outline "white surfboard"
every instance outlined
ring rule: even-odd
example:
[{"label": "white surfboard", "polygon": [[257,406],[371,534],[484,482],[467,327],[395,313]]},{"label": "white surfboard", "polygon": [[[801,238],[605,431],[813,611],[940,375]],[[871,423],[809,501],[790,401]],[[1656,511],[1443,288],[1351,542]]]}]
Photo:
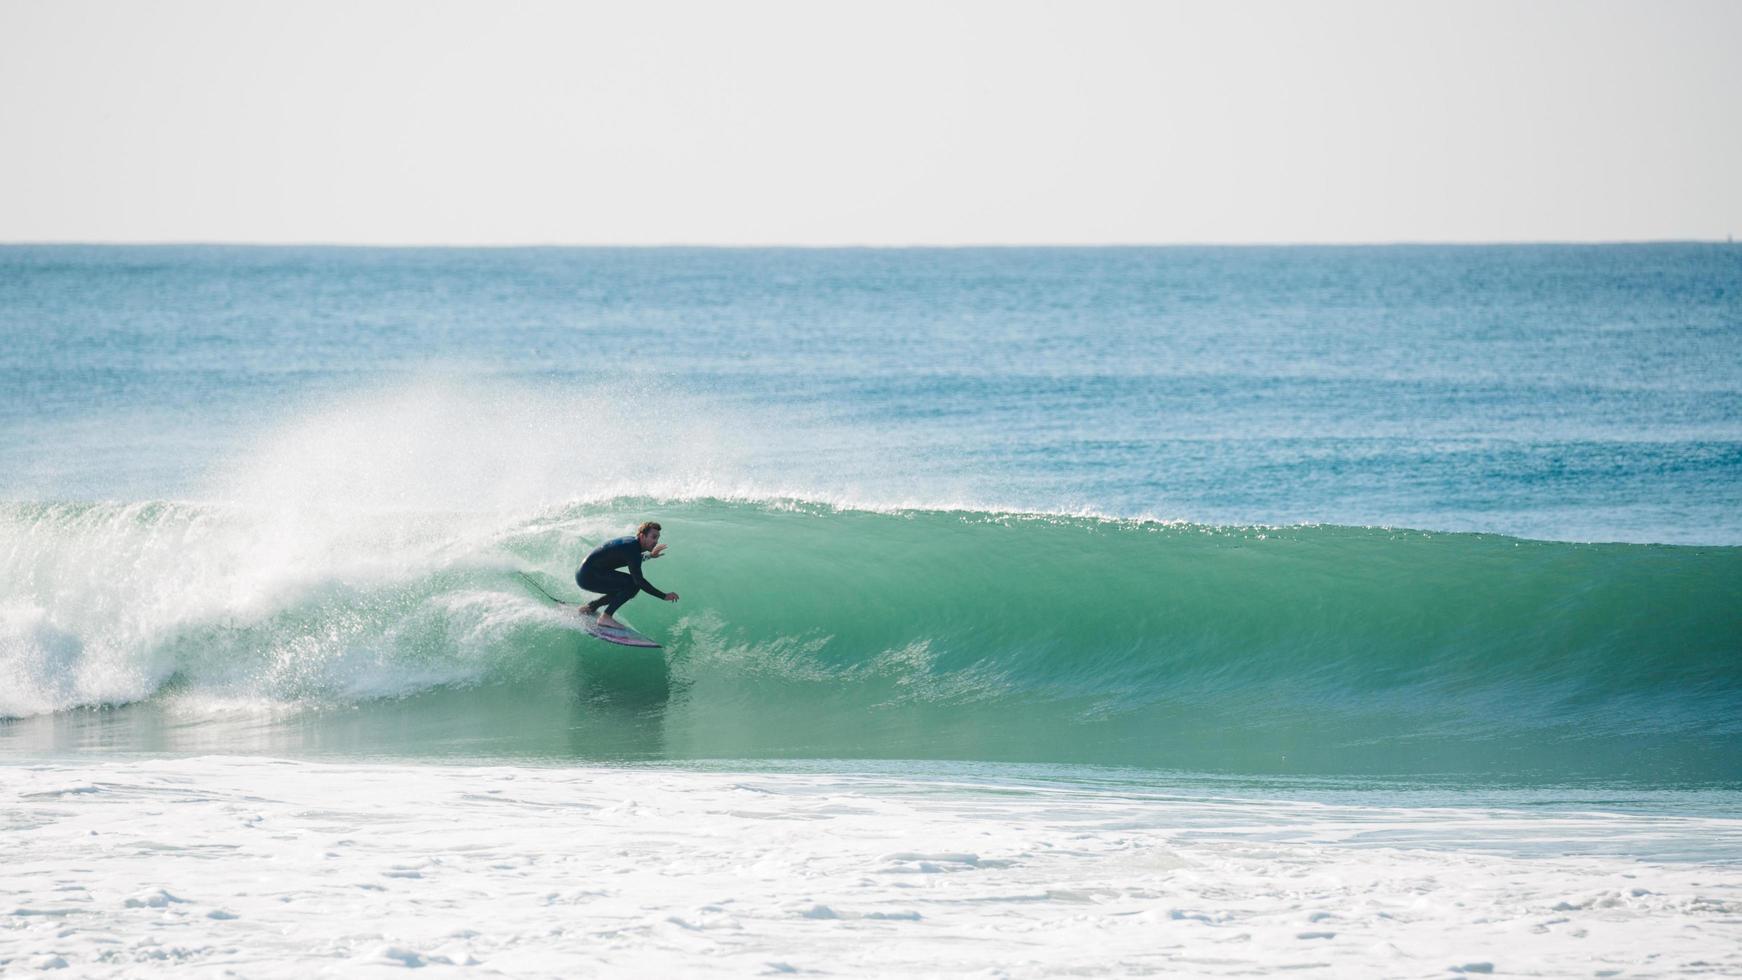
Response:
[{"label": "white surfboard", "polygon": [[583,629],[589,634],[607,642],[630,647],[659,649],[662,645],[626,626],[616,627],[600,626],[598,614],[588,614],[583,607],[577,606],[570,607],[565,602],[564,607],[572,608],[583,624]]},{"label": "white surfboard", "polygon": [[574,615],[582,629],[590,635],[613,644],[638,648],[660,649],[662,645],[627,626],[619,628],[599,626],[598,615],[587,613],[582,606],[558,599],[525,572],[516,572],[518,576],[560,609],[566,615]]}]

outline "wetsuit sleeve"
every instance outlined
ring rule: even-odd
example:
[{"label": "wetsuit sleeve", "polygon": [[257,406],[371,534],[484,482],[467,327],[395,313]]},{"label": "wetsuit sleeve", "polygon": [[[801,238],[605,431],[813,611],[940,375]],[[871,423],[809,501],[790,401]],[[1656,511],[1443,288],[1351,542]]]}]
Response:
[{"label": "wetsuit sleeve", "polygon": [[638,545],[629,564],[629,571],[635,582],[642,591],[657,598],[664,599],[666,593],[652,585],[643,575],[641,569],[643,558]]}]

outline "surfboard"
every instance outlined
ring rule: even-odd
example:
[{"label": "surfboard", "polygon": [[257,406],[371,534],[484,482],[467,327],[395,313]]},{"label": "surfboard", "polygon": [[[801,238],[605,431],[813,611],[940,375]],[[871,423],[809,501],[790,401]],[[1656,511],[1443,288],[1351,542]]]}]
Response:
[{"label": "surfboard", "polygon": [[607,642],[629,647],[659,649],[662,645],[629,627],[613,628],[599,625],[597,614],[589,614],[582,607],[561,603],[564,607],[572,608],[583,624],[583,628],[588,634]]},{"label": "surfboard", "polygon": [[534,579],[524,573],[515,573],[566,614],[575,616],[581,629],[590,635],[610,643],[634,648],[661,649],[662,645],[629,627],[616,628],[599,626],[597,614],[589,614],[579,605],[561,600],[552,595]]}]

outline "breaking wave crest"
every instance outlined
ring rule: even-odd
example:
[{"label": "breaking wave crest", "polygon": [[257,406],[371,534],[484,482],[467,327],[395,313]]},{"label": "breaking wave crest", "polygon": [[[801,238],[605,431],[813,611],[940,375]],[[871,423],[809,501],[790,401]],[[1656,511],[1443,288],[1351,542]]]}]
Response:
[{"label": "breaking wave crest", "polygon": [[1354,527],[1237,528],[962,510],[857,510],[785,500],[701,499],[624,498],[487,514],[250,508],[173,502],[7,504],[0,513],[0,715],[14,718],[141,701],[235,708],[364,704],[426,692],[524,687],[531,697],[574,697],[549,681],[595,649],[533,585],[574,597],[573,569],[588,547],[651,514],[663,521],[672,550],[647,573],[682,602],[635,601],[624,615],[666,643],[667,750],[689,755],[986,758],[1243,769],[1434,771],[1449,768],[1672,770],[1737,779],[1742,761],[1742,548],[1577,544]]}]

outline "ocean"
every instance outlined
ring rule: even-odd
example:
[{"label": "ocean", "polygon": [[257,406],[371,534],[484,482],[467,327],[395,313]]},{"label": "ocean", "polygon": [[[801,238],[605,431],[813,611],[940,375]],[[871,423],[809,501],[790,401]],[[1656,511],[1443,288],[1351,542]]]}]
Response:
[{"label": "ocean", "polygon": [[[887,249],[0,246],[0,778],[2,970],[30,965],[117,976],[195,966],[252,976],[435,968],[513,974],[767,972],[1022,976],[1304,972],[1322,976],[1742,974],[1742,247],[1690,243],[1625,245]],[[661,521],[669,551],[646,574],[680,602],[638,598],[621,615],[666,646],[653,656],[592,641],[543,592],[574,599],[580,558],[644,520]]]}]

